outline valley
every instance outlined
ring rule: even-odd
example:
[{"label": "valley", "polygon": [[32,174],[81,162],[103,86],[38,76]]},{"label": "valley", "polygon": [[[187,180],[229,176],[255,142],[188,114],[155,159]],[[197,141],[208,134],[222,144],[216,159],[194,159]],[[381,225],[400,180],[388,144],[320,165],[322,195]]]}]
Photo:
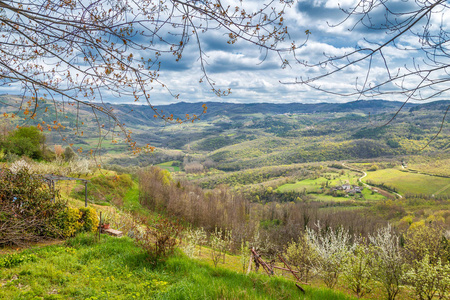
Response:
[{"label": "valley", "polygon": [[[425,104],[408,104],[392,119],[401,103],[376,100],[339,104],[247,104],[207,103],[208,112],[195,121],[178,124],[155,122],[148,107],[110,104],[111,108],[120,112],[137,144],[150,143],[155,149],[150,152],[133,153],[120,138],[118,129],[102,117],[93,120],[87,111],[66,107],[61,110],[56,123],[51,120],[57,116],[46,113],[45,108],[51,104],[43,101],[39,119],[2,118],[1,160],[4,168],[16,169],[23,165],[36,174],[58,173],[88,180],[86,195],[84,182],[57,182],[60,200],[71,209],[82,209],[85,200],[114,228],[120,229],[128,236],[116,244],[112,238],[97,239],[92,233],[78,233],[59,245],[26,250],[17,254],[18,265],[0,269],[3,278],[0,296],[31,298],[55,291],[75,299],[126,297],[166,299],[187,297],[186,291],[198,295],[206,294],[211,298],[271,299],[280,292],[288,298],[301,296],[285,273],[277,271],[274,279],[253,271],[248,275],[237,274],[248,267],[249,249],[254,247],[267,261],[283,254],[299,273],[308,299],[352,299],[351,295],[362,296],[348,286],[358,278],[350,268],[356,259],[363,263],[377,259],[375,264],[369,266],[372,273],[364,299],[381,299],[377,295],[385,294],[383,277],[378,273],[382,262],[378,236],[391,236],[391,242],[402,239],[404,245],[392,245],[407,258],[396,261],[410,271],[423,256],[423,251],[433,251],[434,259],[444,259],[450,249],[445,242],[450,231],[450,141],[449,120],[442,121],[443,109],[449,102],[432,102]],[[45,143],[37,144],[43,158],[33,160],[15,152],[11,146],[20,128],[38,128],[46,124],[57,124],[33,134],[45,134]],[[84,283],[85,288],[75,291],[76,277],[62,270],[68,265],[63,260],[70,261],[70,268],[81,270],[96,281]],[[342,260],[333,264],[327,253],[332,251],[321,238],[346,241],[341,250]],[[195,111],[197,104],[180,103],[157,109],[180,115]],[[173,241],[177,248],[166,257],[151,246],[158,239]],[[398,299],[415,295],[414,279],[404,279]],[[96,251],[121,252],[128,253],[110,260],[97,256]],[[42,270],[53,265],[50,255],[55,255],[57,263],[48,276],[41,276]],[[117,264],[126,264],[128,272],[117,272]],[[101,287],[107,287],[112,295],[104,295]],[[333,272],[337,273],[335,282],[328,280]],[[251,283],[266,286],[252,290]],[[5,265],[17,257],[6,256]],[[10,116],[13,112],[6,106],[1,106]],[[244,282],[244,287],[236,289],[236,282]],[[214,288],[203,288],[212,280]],[[16,100],[0,96],[3,102]],[[192,274],[184,280],[183,271]],[[142,276],[146,279],[143,283],[135,276]],[[116,272],[113,280],[108,270]],[[428,244],[420,243],[427,236]],[[395,276],[410,276],[396,272]],[[119,287],[126,286],[126,292]]]}]

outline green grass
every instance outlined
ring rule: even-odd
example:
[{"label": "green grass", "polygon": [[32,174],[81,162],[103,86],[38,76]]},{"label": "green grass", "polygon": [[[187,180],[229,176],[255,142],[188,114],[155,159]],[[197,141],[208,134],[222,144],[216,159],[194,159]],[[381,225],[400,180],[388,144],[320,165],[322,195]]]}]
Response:
[{"label": "green grass", "polygon": [[123,198],[123,207],[126,211],[130,211],[139,215],[153,215],[153,213],[146,208],[144,208],[141,204],[139,200],[139,187],[137,182],[133,182],[133,183],[132,187],[128,190]]},{"label": "green grass", "polygon": [[173,163],[175,163],[175,161],[168,161],[170,162],[166,162],[155,165],[161,168],[169,171],[170,172],[179,172],[180,170],[179,166],[173,166]]},{"label": "green grass", "polygon": [[401,171],[396,169],[384,169],[368,173],[367,177],[364,178],[365,181],[370,181],[379,184],[383,183],[391,187],[395,187],[401,194],[409,193],[416,194],[425,194],[430,195],[434,194],[445,195],[450,195],[450,178],[445,178]]},{"label": "green grass", "polygon": [[33,259],[26,259],[17,265],[7,268],[0,268],[0,299],[354,299],[343,294],[326,289],[317,289],[306,287],[306,294],[302,294],[295,286],[293,282],[286,279],[253,273],[248,276],[224,269],[212,267],[205,263],[189,259],[180,253],[156,265],[151,265],[146,259],[145,253],[128,238],[114,238],[104,235],[99,243],[93,235],[84,234],[68,241],[67,245],[56,245],[31,248],[18,255],[33,255]]}]

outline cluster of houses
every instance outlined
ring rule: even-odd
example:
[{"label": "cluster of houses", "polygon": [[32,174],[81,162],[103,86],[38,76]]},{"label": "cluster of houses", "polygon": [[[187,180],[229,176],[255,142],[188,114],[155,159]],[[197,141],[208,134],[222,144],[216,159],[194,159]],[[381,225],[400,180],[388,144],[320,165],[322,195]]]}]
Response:
[{"label": "cluster of houses", "polygon": [[351,185],[347,183],[331,188],[331,191],[336,191],[341,190],[349,194],[361,193],[363,188],[364,187],[362,187],[355,185]]}]

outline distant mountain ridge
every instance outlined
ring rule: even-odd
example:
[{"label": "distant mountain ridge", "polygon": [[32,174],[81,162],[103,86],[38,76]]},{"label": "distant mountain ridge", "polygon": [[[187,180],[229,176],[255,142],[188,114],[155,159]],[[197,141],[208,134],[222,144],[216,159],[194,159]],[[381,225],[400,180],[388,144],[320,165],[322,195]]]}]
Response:
[{"label": "distant mountain ridge", "polygon": [[[315,113],[350,112],[357,112],[377,114],[399,109],[404,103],[402,102],[379,100],[360,100],[346,103],[320,103],[314,104],[292,103],[279,104],[269,103],[257,103],[241,104],[221,102],[204,102],[208,108],[208,112],[203,116],[205,118],[228,114],[233,115],[262,113],[265,114],[280,114],[293,113],[297,114],[302,113],[308,114]],[[155,106],[156,108],[177,116],[183,116],[186,114],[198,113],[202,111],[201,103],[194,103],[181,102],[173,104]],[[147,115],[149,114],[153,115],[151,108],[147,106],[124,104],[109,104],[114,108],[123,112],[128,111],[132,114],[134,113]],[[416,104],[406,103],[403,109],[408,109],[422,105]],[[450,101],[438,101],[441,102],[448,102],[450,105]]]}]

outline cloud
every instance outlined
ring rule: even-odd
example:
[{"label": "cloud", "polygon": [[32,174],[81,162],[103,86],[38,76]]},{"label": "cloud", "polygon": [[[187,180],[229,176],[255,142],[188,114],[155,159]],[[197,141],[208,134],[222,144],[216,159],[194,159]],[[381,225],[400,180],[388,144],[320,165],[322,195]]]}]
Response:
[{"label": "cloud", "polygon": [[[167,89],[156,84],[151,92],[151,101],[155,104],[165,104],[180,101],[192,102],[223,101],[244,103],[255,102],[302,102],[306,103],[354,101],[355,97],[346,98],[319,92],[305,85],[285,84],[294,82],[296,78],[311,78],[337,67],[330,64],[307,68],[296,62],[291,52],[281,53],[267,52],[251,43],[241,40],[232,45],[228,44],[228,31],[211,29],[205,32],[199,32],[199,44],[193,34],[183,53],[182,59],[177,62],[175,57],[170,53],[164,53],[160,58],[161,68],[159,80],[165,84],[173,94],[181,94],[179,99],[173,98]],[[356,47],[365,48],[372,48],[378,43],[382,43],[393,36],[384,30],[374,30],[365,25],[380,26],[386,22],[385,9],[381,6],[374,10],[370,20],[364,18],[358,24],[358,16],[352,16],[345,22],[340,24],[347,16],[343,10],[353,8],[360,1],[354,0],[301,0],[285,10],[285,22],[289,32],[289,39],[280,45],[287,46],[293,41],[300,45],[309,37],[307,44],[296,50],[296,59],[312,64],[322,61],[331,56],[338,56],[354,51]],[[397,47],[389,46],[383,49],[383,58],[377,53],[374,57],[367,84],[374,84],[386,79],[388,75],[383,62],[387,62],[391,71],[406,65],[413,68],[412,58],[422,63],[426,59],[420,51],[399,51]],[[364,62],[349,66],[337,74],[316,82],[338,93],[346,93],[355,91],[355,85],[361,83],[367,74],[368,63]],[[203,76],[200,64],[200,52],[203,57],[207,73],[214,82],[216,87],[224,90],[231,88],[231,96],[218,98],[207,83],[198,83]],[[401,12],[417,9],[417,1],[391,0],[384,2],[392,12]],[[420,41],[412,34],[407,34],[396,41],[398,47],[408,49],[421,47]],[[444,12],[432,14],[433,29],[449,28],[450,15]],[[166,33],[160,32],[166,40],[175,41],[178,36],[167,33],[180,33],[167,24]],[[255,11],[261,4],[260,0],[242,2],[248,12]],[[9,93],[22,94],[18,84],[10,87],[0,86],[0,93]],[[111,97],[108,101],[115,102],[132,102],[132,99]],[[147,56],[150,54],[135,49],[134,57]],[[280,68],[285,57],[291,64],[284,69]],[[224,5],[237,5],[235,0],[223,0]],[[155,49],[163,45],[161,41],[154,41]],[[386,100],[398,100],[398,96],[386,96]],[[358,59],[368,52],[354,54]],[[144,41],[142,37],[134,41],[138,43]],[[408,87],[417,81],[411,80]],[[442,72],[439,76],[449,76]],[[306,31],[311,33],[308,37]]]}]

